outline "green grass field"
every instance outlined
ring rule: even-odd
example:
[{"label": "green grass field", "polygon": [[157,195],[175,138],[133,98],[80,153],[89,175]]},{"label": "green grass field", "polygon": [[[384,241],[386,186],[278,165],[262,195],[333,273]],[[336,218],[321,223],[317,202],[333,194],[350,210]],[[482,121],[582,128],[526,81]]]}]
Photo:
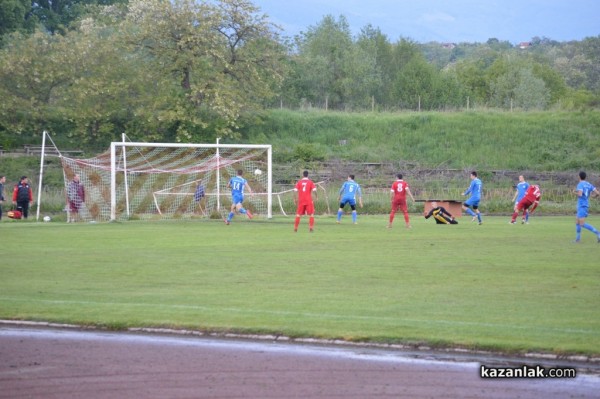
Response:
[{"label": "green grass field", "polygon": [[[582,242],[574,245],[574,217],[533,217],[529,225],[508,225],[508,217],[487,217],[480,227],[464,216],[456,226],[438,226],[413,213],[411,230],[405,229],[401,215],[396,218],[394,229],[386,229],[387,216],[359,216],[359,225],[352,225],[348,214],[338,226],[334,217],[317,217],[315,233],[309,234],[305,217],[297,234],[293,232],[293,218],[278,217],[272,220],[245,220],[238,216],[229,227],[218,221],[142,222],[78,224],[7,221],[0,222],[0,319],[38,320],[119,328],[145,326],[192,329],[217,332],[270,333],[294,337],[340,338],[344,340],[412,344],[514,352],[539,351],[563,354],[600,355],[600,245],[589,231],[583,231]],[[600,228],[600,216],[591,216],[589,222]]]}]

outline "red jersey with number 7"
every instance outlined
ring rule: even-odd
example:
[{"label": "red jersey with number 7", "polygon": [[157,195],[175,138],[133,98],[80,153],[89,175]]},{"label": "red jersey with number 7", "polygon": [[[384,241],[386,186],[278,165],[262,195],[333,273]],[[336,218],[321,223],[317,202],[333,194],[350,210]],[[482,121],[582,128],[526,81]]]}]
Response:
[{"label": "red jersey with number 7", "polygon": [[294,190],[298,192],[298,198],[299,204],[307,204],[312,203],[313,199],[312,198],[312,191],[316,191],[316,187],[313,181],[308,178],[303,178],[298,181],[294,189]]},{"label": "red jersey with number 7", "polygon": [[396,180],[393,184],[391,188],[391,190],[394,194],[394,201],[405,200],[406,200],[406,188],[408,188],[408,183],[402,180]]}]

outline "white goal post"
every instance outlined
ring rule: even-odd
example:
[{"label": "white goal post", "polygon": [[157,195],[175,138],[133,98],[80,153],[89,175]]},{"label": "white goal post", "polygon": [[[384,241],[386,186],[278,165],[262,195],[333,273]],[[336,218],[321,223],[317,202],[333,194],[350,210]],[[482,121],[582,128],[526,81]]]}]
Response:
[{"label": "white goal post", "polygon": [[[61,162],[64,181],[64,209],[67,213],[67,221],[103,222],[123,220],[202,219],[225,219],[231,208],[231,191],[226,187],[229,181],[240,169],[252,192],[246,192],[244,206],[256,216],[271,219],[274,212],[286,216],[294,214],[296,207],[292,181],[289,177],[293,171],[284,168],[284,178],[274,181],[273,172],[272,146],[263,144],[221,144],[218,139],[216,144],[193,144],[130,142],[123,134],[123,141],[111,143],[109,149],[91,158],[77,158],[67,157],[57,149],[53,142],[50,149],[43,144],[40,170],[40,188],[43,180],[44,155],[57,156]],[[69,194],[76,175],[85,192],[77,208],[73,209]],[[325,213],[331,214],[324,180],[316,184],[323,193],[319,197]],[[42,200],[38,199],[38,215]],[[275,185],[279,191],[274,192]]]},{"label": "white goal post", "polygon": [[75,175],[79,176],[82,186],[86,189],[76,216],[78,220],[91,221],[181,219],[203,218],[208,219],[224,218],[231,208],[231,194],[226,184],[241,170],[250,188],[245,194],[244,206],[260,217],[272,218],[273,194],[272,169],[272,145],[254,144],[219,144],[194,144],[129,142],[123,134],[123,141],[111,143],[109,150],[92,158],[80,159],[66,157],[56,151],[61,161],[65,183],[65,194]]},{"label": "white goal post", "polygon": [[[175,177],[157,183],[155,178],[153,184],[138,184],[137,191],[147,195],[151,193],[156,212],[161,215],[170,212],[166,209],[182,209],[181,202],[175,198],[194,196],[196,200],[207,199],[207,208],[221,212],[230,205],[222,196],[229,196],[225,189],[230,177],[234,176],[238,169],[243,171],[252,188],[253,194],[246,193],[246,199],[259,208],[257,213],[264,213],[267,218],[272,218],[272,145],[232,144],[219,144],[218,139],[216,144],[184,144],[172,143],[112,142],[110,149],[110,220],[117,220],[117,209],[118,193],[122,193],[123,210],[129,218],[132,214],[133,184],[130,180],[134,177],[138,178],[143,175],[160,176],[165,174]],[[203,184],[202,197],[198,198],[197,190]],[[254,174],[255,169],[262,171],[266,167],[266,173]],[[170,198],[169,204],[165,205],[165,198]],[[203,209],[204,217],[208,210]],[[123,179],[117,179],[120,174]],[[265,201],[264,205],[258,204]]]}]

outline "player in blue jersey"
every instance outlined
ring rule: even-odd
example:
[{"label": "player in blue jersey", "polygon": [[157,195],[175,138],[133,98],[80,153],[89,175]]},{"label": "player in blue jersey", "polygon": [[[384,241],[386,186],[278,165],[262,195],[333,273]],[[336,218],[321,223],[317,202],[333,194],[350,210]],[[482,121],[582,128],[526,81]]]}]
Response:
[{"label": "player in blue jersey", "polygon": [[468,214],[472,216],[472,221],[478,220],[480,226],[482,222],[481,214],[479,210],[479,203],[481,199],[482,191],[482,184],[481,180],[477,176],[477,171],[472,171],[470,175],[471,183],[469,187],[463,194],[464,195],[470,194],[470,197],[464,202],[462,207]]},{"label": "player in blue jersey", "polygon": [[362,198],[362,194],[361,189],[359,184],[354,181],[355,176],[351,174],[348,176],[347,181],[343,183],[342,187],[340,188],[338,202],[339,200],[339,209],[337,215],[337,223],[340,224],[342,216],[346,205],[350,205],[352,212],[352,220],[355,225],[357,223],[356,200],[358,197],[358,201],[361,208],[363,207]]},{"label": "player in blue jersey", "polygon": [[[529,184],[525,179],[523,175],[519,175],[519,183],[515,186],[516,190],[513,200],[515,211],[519,202],[524,197],[526,192],[530,185]],[[525,223],[527,223],[529,218],[529,212],[527,209],[525,216]]]},{"label": "player in blue jersey", "polygon": [[595,227],[585,222],[588,215],[589,203],[589,198],[593,196],[599,196],[600,194],[597,188],[590,183],[586,181],[586,172],[582,171],[578,174],[580,180],[574,192],[578,196],[576,223],[576,237],[575,241],[576,243],[580,242],[581,234],[581,229],[582,227],[592,232],[596,235],[598,243],[600,243],[600,233]]},{"label": "player in blue jersey", "polygon": [[249,219],[252,219],[253,216],[251,212],[243,207],[242,205],[244,198],[244,190],[247,189],[249,194],[252,194],[252,191],[246,179],[242,178],[243,170],[238,170],[236,176],[232,177],[228,183],[227,187],[231,189],[232,201],[231,209],[225,223],[229,225],[236,211],[237,212],[242,214],[246,214]]}]

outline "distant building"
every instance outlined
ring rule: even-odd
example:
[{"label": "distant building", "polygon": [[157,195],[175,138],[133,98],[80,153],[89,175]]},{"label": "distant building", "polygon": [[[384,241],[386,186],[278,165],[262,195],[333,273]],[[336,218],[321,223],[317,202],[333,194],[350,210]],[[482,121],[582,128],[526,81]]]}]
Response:
[{"label": "distant building", "polygon": [[518,45],[520,49],[525,49],[531,46],[531,42],[520,42],[522,43],[518,43],[520,44]]},{"label": "distant building", "polygon": [[442,43],[442,47],[446,49],[454,49],[456,46],[456,44],[454,43]]}]

